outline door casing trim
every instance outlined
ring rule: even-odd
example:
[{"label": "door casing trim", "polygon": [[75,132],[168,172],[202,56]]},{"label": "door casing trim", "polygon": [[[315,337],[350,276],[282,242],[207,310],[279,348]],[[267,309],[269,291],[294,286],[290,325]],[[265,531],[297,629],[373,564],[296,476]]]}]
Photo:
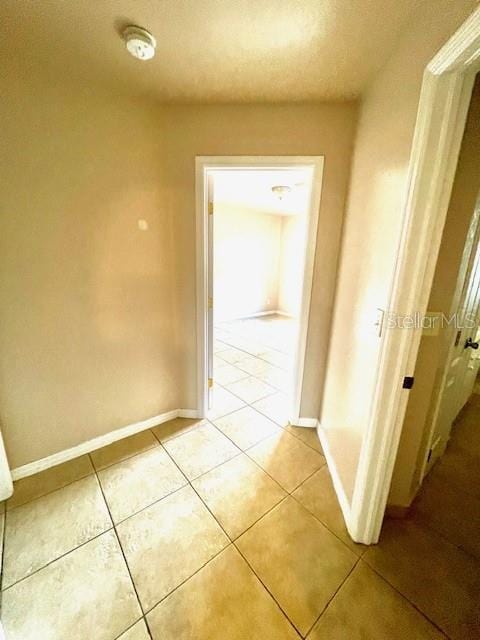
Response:
[{"label": "door casing trim", "polygon": [[312,185],[308,217],[304,272],[294,380],[295,388],[290,421],[294,425],[316,427],[318,416],[301,417],[301,404],[311,297],[323,176],[324,156],[197,156],[195,160],[196,194],[196,302],[197,358],[197,411],[199,416],[205,416],[207,409],[208,378],[207,365],[207,293],[208,263],[208,198],[207,179],[209,171],[256,170],[303,168],[312,170]]}]

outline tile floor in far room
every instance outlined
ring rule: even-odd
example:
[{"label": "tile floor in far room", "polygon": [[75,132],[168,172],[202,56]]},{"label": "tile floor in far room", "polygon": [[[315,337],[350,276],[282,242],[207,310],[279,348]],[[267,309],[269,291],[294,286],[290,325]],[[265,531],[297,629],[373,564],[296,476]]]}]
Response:
[{"label": "tile floor in far room", "polygon": [[[409,520],[386,522],[379,545],[368,548],[353,543],[347,534],[315,431],[287,426],[278,390],[257,400],[250,387],[239,406],[202,422],[177,419],[16,483],[14,496],[6,505],[2,587],[2,619],[9,640],[291,640],[304,636],[311,640],[393,640],[446,638],[462,640],[480,637],[478,614],[480,575],[475,535],[479,496],[470,492],[468,478],[478,479],[478,403],[470,403],[432,487],[422,493]],[[446,496],[449,514],[433,518],[442,495]],[[449,486],[438,492],[441,481]]]}]

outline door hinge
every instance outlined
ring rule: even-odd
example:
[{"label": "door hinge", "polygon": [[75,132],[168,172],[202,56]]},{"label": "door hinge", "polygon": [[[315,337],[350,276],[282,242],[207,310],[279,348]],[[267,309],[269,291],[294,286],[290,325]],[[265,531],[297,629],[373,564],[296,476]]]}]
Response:
[{"label": "door hinge", "polygon": [[414,381],[414,377],[409,376],[405,376],[407,377],[404,377],[402,388],[406,389],[410,389],[413,387]]},{"label": "door hinge", "polygon": [[213,387],[213,378],[208,378],[208,387],[211,388]]},{"label": "door hinge", "polygon": [[213,202],[209,202],[208,205],[208,213],[209,215],[213,215],[214,211],[214,206]]},{"label": "door hinge", "polygon": [[213,299],[212,297],[208,297],[208,308],[211,309],[213,308]]}]

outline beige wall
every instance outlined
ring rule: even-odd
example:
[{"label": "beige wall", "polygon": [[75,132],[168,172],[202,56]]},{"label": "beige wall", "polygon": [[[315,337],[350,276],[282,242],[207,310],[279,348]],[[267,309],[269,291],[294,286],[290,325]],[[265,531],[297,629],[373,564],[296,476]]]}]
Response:
[{"label": "beige wall", "polygon": [[300,311],[302,286],[304,272],[305,238],[305,231],[306,217],[301,215],[295,215],[282,217],[281,244],[279,263],[279,270],[278,281],[279,285],[278,296],[278,309],[283,312],[295,317],[299,316]]},{"label": "beige wall", "polygon": [[[357,109],[353,103],[306,106],[157,106],[63,83],[31,82],[26,73],[20,83],[11,77],[2,98],[2,192],[0,276],[0,294],[3,302],[0,318],[0,418],[12,468],[49,455],[118,428],[174,408],[194,408],[196,404],[194,156],[198,155],[325,155],[325,172],[320,217],[320,230],[314,281],[304,415],[315,415],[319,407],[341,228]],[[137,219],[147,219],[149,231],[138,230]]]},{"label": "beige wall", "polygon": [[302,416],[317,416],[319,410],[323,385],[324,365],[328,343],[338,251],[349,172],[353,138],[356,122],[356,105],[352,103],[330,103],[314,105],[270,105],[166,106],[160,111],[166,134],[169,203],[174,214],[176,265],[179,289],[177,314],[179,331],[181,379],[183,384],[182,406],[193,409],[196,405],[196,342],[195,289],[196,270],[195,263],[195,155],[325,155],[325,164],[310,318],[311,328],[309,333],[304,396],[302,400]]},{"label": "beige wall", "polygon": [[214,234],[214,304],[215,320],[220,321],[249,316],[259,312],[276,310],[278,306],[278,278],[282,231],[282,217],[257,211],[240,208],[220,203],[215,205]]},{"label": "beige wall", "polygon": [[[37,86],[24,79],[20,86],[12,77],[2,88],[1,113],[2,129],[0,186],[1,200],[0,227],[0,418],[11,467],[16,467],[126,425],[177,407],[180,397],[174,328],[172,226],[162,174],[163,136],[157,112],[142,102],[103,96],[99,89],[82,89],[60,82],[54,88],[40,81]],[[150,229],[144,233],[137,228],[137,219],[147,219]]]},{"label": "beige wall", "polygon": [[215,234],[214,279],[215,319],[220,321],[244,317],[258,313],[278,310],[298,318],[300,308],[304,263],[306,214],[278,215],[236,207],[219,202],[215,207]]},{"label": "beige wall", "polygon": [[[400,231],[410,152],[424,68],[436,52],[475,7],[477,3],[471,0],[439,0],[435,2],[419,3],[409,26],[397,43],[393,54],[365,93],[359,119],[339,273],[321,425],[329,430],[332,441],[342,441],[339,458],[348,459],[348,469],[344,470],[345,484],[352,484],[358,459],[357,451],[367,425],[379,348],[379,341],[374,326],[377,308],[386,308]],[[345,488],[350,494],[351,485]]]},{"label": "beige wall", "polygon": [[[452,305],[466,238],[480,189],[480,82],[477,78],[470,106],[451,197],[433,282],[428,308],[432,312],[442,312],[447,316],[454,312]],[[415,384],[409,397],[401,440],[393,477],[389,503],[398,506],[409,506],[418,489],[419,477],[431,428],[434,408],[438,397],[439,387],[447,360],[449,345],[445,339],[446,329],[437,336],[426,336],[422,337],[414,375]],[[412,466],[412,459],[417,463]]]}]

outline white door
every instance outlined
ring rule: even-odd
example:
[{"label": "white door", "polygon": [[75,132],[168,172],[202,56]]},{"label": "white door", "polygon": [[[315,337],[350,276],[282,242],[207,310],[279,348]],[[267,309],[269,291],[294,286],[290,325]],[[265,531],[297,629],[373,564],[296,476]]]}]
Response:
[{"label": "white door", "polygon": [[208,173],[207,178],[208,221],[207,238],[207,245],[208,249],[207,262],[208,266],[207,271],[207,359],[208,381],[208,409],[211,409],[213,405],[213,382],[214,376],[213,365],[214,343],[214,313],[213,309],[214,265],[214,217],[213,213],[214,207],[214,176]]},{"label": "white door", "polygon": [[[468,358],[463,383],[460,390],[459,399],[460,411],[471,396],[473,392],[480,365],[480,354],[477,346],[477,349],[471,349],[469,353],[470,357]],[[476,345],[480,345],[480,331],[477,327],[477,330],[472,341]]]},{"label": "white door", "polygon": [[480,225],[480,211],[478,207],[472,219],[465,247],[463,260],[464,270],[459,277],[463,282],[456,313],[456,329],[453,334],[441,395],[436,421],[433,429],[426,468],[426,472],[444,452],[449,438],[453,422],[472,394],[480,363],[480,353],[478,349],[480,294],[480,247],[479,243]]}]

